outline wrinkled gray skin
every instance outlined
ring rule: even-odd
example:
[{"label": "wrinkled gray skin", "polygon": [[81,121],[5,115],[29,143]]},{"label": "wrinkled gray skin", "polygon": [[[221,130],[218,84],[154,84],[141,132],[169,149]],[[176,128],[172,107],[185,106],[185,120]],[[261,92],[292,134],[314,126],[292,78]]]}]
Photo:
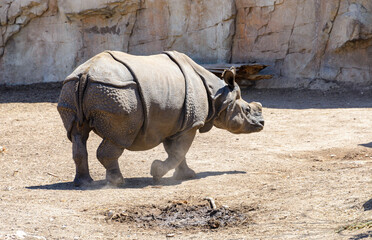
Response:
[{"label": "wrinkled gray skin", "polygon": [[[210,116],[212,120],[205,124],[204,129],[199,126],[189,129],[181,134],[174,137],[183,111],[183,100],[177,100],[161,107],[157,112],[156,121],[150,125],[150,130],[155,137],[143,139],[146,133],[141,132],[144,122],[145,115],[138,86],[135,81],[128,85],[119,88],[102,83],[88,80],[89,72],[82,73],[87,75],[72,79],[66,79],[59,98],[58,109],[66,129],[68,137],[72,142],[72,148],[73,158],[76,165],[76,175],[73,183],[77,186],[91,183],[93,181],[89,173],[86,143],[91,130],[98,134],[103,140],[97,150],[97,158],[106,169],[106,180],[110,183],[116,185],[122,184],[124,179],[119,168],[118,159],[125,149],[137,151],[150,149],[163,142],[165,150],[168,154],[168,158],[164,161],[156,160],[151,164],[151,173],[156,182],[171,169],[175,169],[174,178],[181,180],[195,177],[195,172],[188,167],[185,156],[191,145],[198,129],[202,132],[209,131],[213,125],[219,128],[225,129],[235,134],[257,132],[263,129],[264,122],[261,114],[262,108],[261,104],[256,102],[248,103],[241,98],[240,90],[234,81],[235,77],[235,71],[226,70],[223,77],[225,82],[217,77],[214,81],[216,82],[218,91],[222,93],[216,101],[214,116]],[[103,58],[108,65],[113,66],[117,63],[112,58],[105,56]],[[93,69],[95,64],[103,64],[99,61],[92,61],[85,64],[91,65],[87,69]],[[175,85],[181,92],[186,90],[184,84]],[[204,110],[207,114],[211,105],[206,105]],[[127,76],[131,74],[125,68]],[[79,114],[79,108],[84,112]],[[178,94],[183,99],[183,94]]]}]

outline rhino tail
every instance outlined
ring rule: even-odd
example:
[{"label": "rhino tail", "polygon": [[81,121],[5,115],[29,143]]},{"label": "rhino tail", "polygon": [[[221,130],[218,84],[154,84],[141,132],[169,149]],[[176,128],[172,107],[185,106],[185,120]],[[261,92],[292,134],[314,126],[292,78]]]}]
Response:
[{"label": "rhino tail", "polygon": [[79,78],[76,89],[75,90],[75,102],[77,118],[77,123],[78,121],[79,126],[83,126],[82,125],[85,119],[83,108],[83,102],[84,96],[88,81],[89,77],[87,74],[82,74],[78,76],[80,77]]}]

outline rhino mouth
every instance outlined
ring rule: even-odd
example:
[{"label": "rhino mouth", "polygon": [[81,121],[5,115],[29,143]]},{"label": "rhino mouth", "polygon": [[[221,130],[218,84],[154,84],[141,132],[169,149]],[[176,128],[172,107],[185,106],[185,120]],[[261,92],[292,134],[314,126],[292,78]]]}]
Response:
[{"label": "rhino mouth", "polygon": [[254,124],[257,129],[259,129],[260,132],[264,127],[264,120],[263,119],[259,119],[259,120],[254,123],[256,124]]},{"label": "rhino mouth", "polygon": [[256,122],[247,126],[247,124],[244,128],[243,126],[240,128],[235,130],[229,131],[235,134],[243,134],[250,133],[259,132],[264,129],[264,124],[258,123],[260,122]]},{"label": "rhino mouth", "polygon": [[263,130],[264,126],[262,124],[258,123],[257,125],[253,125],[250,132],[258,132],[262,130]]},{"label": "rhino mouth", "polygon": [[257,132],[263,130],[264,126],[261,124],[257,125],[256,124],[255,128]]},{"label": "rhino mouth", "polygon": [[254,132],[258,132],[262,130],[263,130],[264,126],[264,120],[262,119],[256,119],[258,120],[254,119],[256,120],[251,120],[247,127],[248,128],[246,132],[250,133]]}]

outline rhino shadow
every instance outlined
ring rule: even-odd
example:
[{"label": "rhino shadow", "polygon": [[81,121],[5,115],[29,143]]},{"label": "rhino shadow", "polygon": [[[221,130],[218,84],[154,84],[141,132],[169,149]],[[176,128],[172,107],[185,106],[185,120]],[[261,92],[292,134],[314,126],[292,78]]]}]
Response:
[{"label": "rhino shadow", "polygon": [[95,181],[88,186],[80,187],[75,187],[73,182],[62,182],[44,185],[31,186],[27,186],[26,189],[37,190],[88,190],[111,189],[130,189],[151,187],[156,188],[160,188],[164,186],[172,186],[181,184],[182,182],[201,179],[209,177],[224,175],[233,174],[246,174],[246,171],[208,171],[204,172],[197,173],[195,178],[188,180],[177,180],[171,177],[166,177],[161,179],[158,183],[154,184],[152,177],[141,177],[125,178],[125,183],[119,186],[114,186],[110,185],[104,180],[99,180]]},{"label": "rhino shadow", "polygon": [[368,200],[368,201],[363,204],[364,211],[368,211],[372,210],[372,198]]},{"label": "rhino shadow", "polygon": [[372,235],[372,231],[366,231],[368,232],[358,234],[354,236],[349,238],[349,240],[358,240],[367,239],[371,239]]},{"label": "rhino shadow", "polygon": [[363,146],[368,148],[372,148],[372,142],[368,143],[362,144],[358,144],[359,146]]}]

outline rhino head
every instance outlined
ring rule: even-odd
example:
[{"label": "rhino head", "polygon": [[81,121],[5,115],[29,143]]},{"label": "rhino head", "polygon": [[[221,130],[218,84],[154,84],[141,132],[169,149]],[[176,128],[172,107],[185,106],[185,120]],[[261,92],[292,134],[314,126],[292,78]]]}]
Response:
[{"label": "rhino head", "polygon": [[228,69],[230,70],[225,70],[222,76],[227,84],[226,88],[227,94],[223,94],[227,97],[225,98],[219,113],[214,120],[214,126],[224,129],[236,134],[257,132],[262,130],[264,125],[264,120],[262,114],[262,105],[258,102],[253,102],[249,103],[244,100],[241,96],[241,92],[239,87],[235,81],[235,68]]}]

